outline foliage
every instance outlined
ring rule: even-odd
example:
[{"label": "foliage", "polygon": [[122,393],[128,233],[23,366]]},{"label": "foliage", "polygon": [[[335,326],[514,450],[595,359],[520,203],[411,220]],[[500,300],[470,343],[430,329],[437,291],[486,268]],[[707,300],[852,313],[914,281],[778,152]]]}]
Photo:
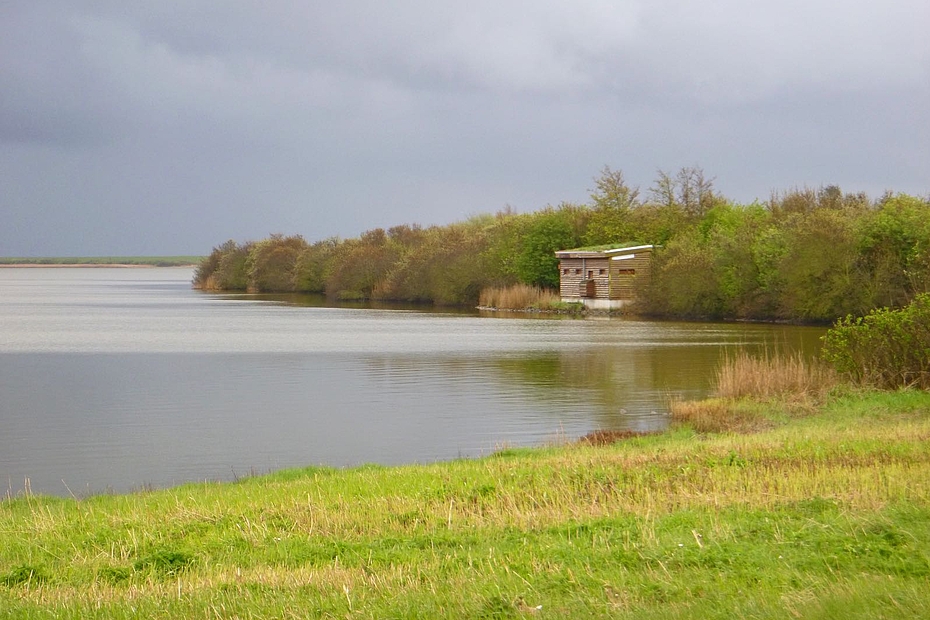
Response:
[{"label": "foliage", "polygon": [[522,247],[516,264],[517,274],[523,283],[556,289],[559,285],[558,258],[554,255],[555,251],[576,247],[581,244],[581,237],[576,233],[575,218],[581,211],[577,207],[564,205],[558,209],[548,208],[536,217],[529,226],[522,240]]},{"label": "foliage", "polygon": [[212,252],[202,261],[195,271],[194,278],[194,287],[206,290],[246,290],[248,282],[247,262],[252,243],[240,245],[233,240],[228,240],[220,246],[213,248]]},{"label": "foliage", "polygon": [[675,172],[661,172],[644,200],[620,171],[605,167],[595,180],[588,205],[565,203],[520,215],[508,207],[495,214],[476,215],[463,222],[425,228],[410,224],[368,231],[350,240],[332,238],[308,244],[301,238],[276,235],[255,244],[223,243],[201,262],[194,277],[194,287],[215,290],[287,291],[325,293],[332,299],[372,299],[474,306],[482,289],[525,284],[554,290],[559,284],[558,262],[553,252],[583,246],[613,245],[630,240],[658,246],[650,284],[641,292],[637,310],[662,317],[723,318],[829,323],[848,314],[861,315],[878,306],[901,306],[930,288],[930,200],[891,192],[872,202],[863,193],[844,193],[839,187],[803,188],[773,194],[767,202],[744,205],[726,201],[699,167],[687,167]]},{"label": "foliage", "polygon": [[252,247],[247,261],[248,281],[248,289],[253,292],[290,292],[295,290],[297,260],[308,246],[305,240],[299,235],[287,237],[277,234],[257,243]]},{"label": "foliage", "polygon": [[709,318],[719,318],[725,315],[724,299],[720,289],[718,269],[713,256],[697,231],[691,231],[670,241],[656,257],[650,286],[644,291],[643,306],[649,314]]},{"label": "foliage", "polygon": [[872,311],[862,318],[849,316],[840,320],[829,330],[824,338],[823,357],[833,364],[836,369],[857,383],[887,389],[914,387],[930,390],[930,293],[924,293],[915,297],[909,305],[898,310],[884,308]]},{"label": "foliage", "polygon": [[783,220],[781,229],[785,231],[783,253],[778,261],[778,270],[780,274],[779,301],[779,315],[804,320],[826,322],[844,314],[860,312],[867,308],[868,302],[864,297],[863,280],[857,248],[857,236],[854,221],[841,212],[825,209],[793,213]]},{"label": "foliage", "polygon": [[868,274],[864,282],[869,290],[869,307],[905,305],[914,294],[930,291],[930,210],[926,202],[914,197],[899,194],[886,196],[881,201],[877,210],[868,213],[862,218],[858,250],[861,256],[861,263]]},{"label": "foliage", "polygon": [[295,273],[294,278],[296,291],[314,293],[324,293],[326,289],[326,282],[334,264],[337,250],[342,242],[337,238],[330,238],[312,244],[305,248],[297,258],[295,266]]}]

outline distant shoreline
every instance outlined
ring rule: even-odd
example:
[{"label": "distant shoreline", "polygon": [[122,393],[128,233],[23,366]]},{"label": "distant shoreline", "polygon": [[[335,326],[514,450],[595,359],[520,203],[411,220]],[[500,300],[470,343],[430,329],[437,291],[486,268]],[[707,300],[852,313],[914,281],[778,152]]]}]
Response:
[{"label": "distant shoreline", "polygon": [[12,256],[0,257],[0,267],[27,268],[45,267],[92,268],[110,267],[121,268],[152,267],[195,267],[203,260],[203,256],[193,255],[135,256],[113,255],[115,256],[90,256],[30,257]]},{"label": "distant shoreline", "polygon": [[0,268],[159,268],[183,268],[196,267],[196,264],[169,265],[141,264],[115,263],[12,263],[8,264],[0,263]]}]

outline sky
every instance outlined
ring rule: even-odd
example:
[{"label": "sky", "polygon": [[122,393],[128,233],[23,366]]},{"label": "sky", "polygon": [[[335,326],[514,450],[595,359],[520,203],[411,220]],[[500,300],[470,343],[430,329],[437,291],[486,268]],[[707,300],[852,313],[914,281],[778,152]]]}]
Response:
[{"label": "sky", "polygon": [[714,0],[339,1],[277,0],[0,0],[0,256],[203,255],[227,239],[258,240],[273,233],[300,234],[310,242],[400,224],[441,225],[509,207],[523,213],[564,202],[586,202],[603,167],[619,170],[645,194],[659,172],[699,165],[726,197],[742,203],[768,199],[773,191],[832,185],[877,197],[887,190],[926,196],[930,191],[930,5],[926,0]]}]

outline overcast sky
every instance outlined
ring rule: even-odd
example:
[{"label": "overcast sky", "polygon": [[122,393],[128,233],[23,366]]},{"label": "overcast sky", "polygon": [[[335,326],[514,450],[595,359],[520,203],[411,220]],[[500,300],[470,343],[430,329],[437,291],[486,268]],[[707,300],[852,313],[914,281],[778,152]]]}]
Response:
[{"label": "overcast sky", "polygon": [[767,198],[772,190],[831,184],[877,196],[887,189],[921,195],[930,192],[930,8],[928,0],[781,0],[777,2],[657,0],[398,1],[54,0],[0,0],[0,256],[206,253],[226,239],[255,240],[272,233],[301,234],[310,241],[403,223],[444,224],[510,206],[523,213],[564,201],[584,202],[604,165],[623,170],[628,180],[646,191],[660,170],[700,165],[724,195],[741,202]]}]

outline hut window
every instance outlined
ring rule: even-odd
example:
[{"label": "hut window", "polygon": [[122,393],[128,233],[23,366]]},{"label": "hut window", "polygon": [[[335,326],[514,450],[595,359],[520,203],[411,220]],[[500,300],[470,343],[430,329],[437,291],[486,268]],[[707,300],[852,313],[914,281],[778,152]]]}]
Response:
[{"label": "hut window", "polygon": [[569,273],[569,269],[564,267],[562,271],[563,275],[567,275]]},{"label": "hut window", "polygon": [[574,272],[576,275],[581,273],[581,270],[579,268],[575,268]]},{"label": "hut window", "polygon": [[635,275],[635,269],[618,269],[616,273],[618,274],[616,275]]},{"label": "hut window", "polygon": [[601,268],[600,270],[599,268],[599,275],[604,275],[605,273],[605,269]]},{"label": "hut window", "polygon": [[591,279],[593,276],[593,270],[588,270],[588,279]]}]

